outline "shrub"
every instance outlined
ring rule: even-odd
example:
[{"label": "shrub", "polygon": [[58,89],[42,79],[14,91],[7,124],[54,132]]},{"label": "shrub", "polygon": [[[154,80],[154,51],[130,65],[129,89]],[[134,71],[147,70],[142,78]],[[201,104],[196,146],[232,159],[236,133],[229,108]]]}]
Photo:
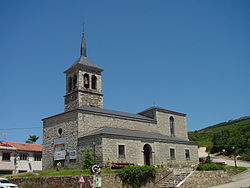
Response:
[{"label": "shrub", "polygon": [[248,150],[248,152],[241,155],[240,159],[246,161],[250,161],[250,152]]},{"label": "shrub", "polygon": [[91,150],[87,150],[82,154],[83,156],[83,169],[90,169],[94,164],[94,158],[90,151]]},{"label": "shrub", "polygon": [[118,174],[122,181],[124,185],[134,188],[139,188],[144,185],[146,185],[146,183],[152,181],[153,177],[154,179],[156,175],[156,171],[155,167],[151,166],[128,166],[123,168],[122,168]]},{"label": "shrub", "polygon": [[224,166],[212,163],[205,163],[203,164],[199,164],[197,168],[197,170],[202,171],[206,171],[221,170],[225,170],[225,167]]},{"label": "shrub", "polygon": [[205,163],[212,163],[212,160],[210,156],[208,155],[205,160]]}]

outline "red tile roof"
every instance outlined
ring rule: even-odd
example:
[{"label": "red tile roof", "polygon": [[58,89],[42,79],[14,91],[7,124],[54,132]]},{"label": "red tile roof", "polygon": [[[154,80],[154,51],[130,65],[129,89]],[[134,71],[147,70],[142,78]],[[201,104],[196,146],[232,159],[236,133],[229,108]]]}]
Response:
[{"label": "red tile roof", "polygon": [[14,147],[18,150],[27,151],[42,151],[42,145],[36,144],[24,143],[14,142],[4,141],[0,141],[0,146],[10,146]]}]

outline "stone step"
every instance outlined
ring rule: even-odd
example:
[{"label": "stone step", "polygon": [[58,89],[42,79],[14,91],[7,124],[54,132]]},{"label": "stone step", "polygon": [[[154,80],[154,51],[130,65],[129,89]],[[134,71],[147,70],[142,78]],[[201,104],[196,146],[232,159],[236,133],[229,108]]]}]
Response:
[{"label": "stone step", "polygon": [[187,173],[173,174],[167,177],[164,181],[165,182],[161,184],[160,187],[161,188],[173,188],[177,185],[185,178],[190,174],[186,172]]}]

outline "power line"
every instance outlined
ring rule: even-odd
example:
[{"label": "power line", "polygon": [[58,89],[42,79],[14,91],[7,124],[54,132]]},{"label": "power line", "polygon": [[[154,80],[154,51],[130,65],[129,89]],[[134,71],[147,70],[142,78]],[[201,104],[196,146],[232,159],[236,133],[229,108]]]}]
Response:
[{"label": "power line", "polygon": [[30,129],[34,129],[43,128],[41,126],[39,127],[33,127],[19,128],[12,128],[0,129],[0,131],[3,130],[21,130]]}]

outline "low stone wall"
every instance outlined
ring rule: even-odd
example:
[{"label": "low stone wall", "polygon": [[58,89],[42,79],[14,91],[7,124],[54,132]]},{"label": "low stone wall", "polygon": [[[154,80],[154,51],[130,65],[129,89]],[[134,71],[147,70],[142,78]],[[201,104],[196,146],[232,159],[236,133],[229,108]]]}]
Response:
[{"label": "low stone wall", "polygon": [[[13,183],[17,184],[21,188],[25,187],[26,186],[30,186],[36,188],[79,188],[78,179],[79,181],[79,176],[63,176],[59,177],[44,177],[24,178],[14,178],[10,179]],[[118,174],[103,174],[101,175],[102,181],[102,188],[124,188],[120,179],[117,175]],[[143,188],[154,188],[158,186],[164,176],[168,175],[171,172],[168,170],[159,170],[156,177],[154,181],[158,182],[156,186],[153,182],[149,183]],[[86,182],[83,186],[83,188],[90,188],[90,183],[89,183],[93,176],[87,175],[83,177]]]},{"label": "low stone wall", "polygon": [[182,188],[200,188],[214,186],[216,185],[228,183],[232,181],[231,174],[230,172],[224,171],[194,171],[192,175],[188,177],[184,183],[179,187]]},{"label": "low stone wall", "polygon": [[[18,184],[22,188],[26,186],[37,188],[79,188],[78,180],[80,176],[63,176],[61,177],[45,177],[23,178],[14,178],[10,179],[12,183]],[[232,173],[225,171],[194,171],[192,175],[188,177],[184,183],[179,188],[194,188],[208,187],[227,183],[232,181],[231,177]],[[102,188],[124,188],[120,179],[116,174],[102,174]],[[159,170],[154,181],[149,183],[142,188],[160,188],[165,181],[168,181],[168,175],[177,173],[170,173],[173,171],[167,170]],[[90,181],[92,177],[88,175],[83,177],[86,182],[83,186],[83,188],[90,188]]]}]

